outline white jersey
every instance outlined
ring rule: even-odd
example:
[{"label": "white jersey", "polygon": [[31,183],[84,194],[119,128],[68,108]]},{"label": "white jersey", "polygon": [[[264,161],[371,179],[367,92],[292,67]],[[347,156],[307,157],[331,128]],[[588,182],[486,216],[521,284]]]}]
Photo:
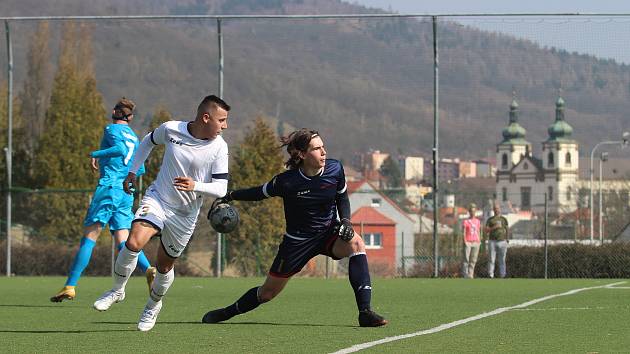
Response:
[{"label": "white jersey", "polygon": [[[162,144],[166,146],[161,166],[156,179],[150,187],[169,208],[181,215],[189,215],[198,213],[203,201],[202,194],[206,194],[216,198],[224,196],[227,190],[228,164],[228,145],[220,135],[211,140],[203,140],[193,137],[188,130],[188,122],[178,121],[169,121],[162,124],[152,132],[145,136],[135,157],[130,171],[135,173],[145,160],[154,145]],[[192,178],[195,182],[194,191],[185,191],[177,190],[174,185],[174,177],[187,177]]]}]

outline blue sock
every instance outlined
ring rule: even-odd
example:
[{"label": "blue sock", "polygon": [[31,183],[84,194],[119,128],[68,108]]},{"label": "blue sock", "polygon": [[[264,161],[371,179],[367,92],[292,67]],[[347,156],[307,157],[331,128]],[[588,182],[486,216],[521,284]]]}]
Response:
[{"label": "blue sock", "polygon": [[[150,263],[147,258],[142,249],[139,253],[138,259],[138,263],[137,264],[143,272],[147,272],[145,271],[150,267]],[[124,246],[126,242],[127,241],[122,241],[117,247],[118,251],[120,252],[120,251]]]},{"label": "blue sock", "polygon": [[81,240],[80,247],[76,254],[72,265],[70,269],[69,275],[65,285],[68,286],[76,286],[77,283],[82,273],[89,263],[93,249],[96,243],[96,242],[88,238],[84,237]]},{"label": "blue sock", "polygon": [[348,266],[349,270],[349,279],[352,287],[355,293],[355,297],[359,311],[370,309],[371,297],[371,284],[368,266],[367,257],[365,254],[358,254],[350,257]]}]

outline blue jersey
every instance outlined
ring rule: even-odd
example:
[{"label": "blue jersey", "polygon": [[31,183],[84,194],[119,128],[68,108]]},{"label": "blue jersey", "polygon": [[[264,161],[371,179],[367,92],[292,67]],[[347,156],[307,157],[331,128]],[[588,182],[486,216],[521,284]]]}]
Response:
[{"label": "blue jersey", "polygon": [[[122,183],[128,174],[130,165],[139,144],[139,140],[133,130],[126,124],[111,124],[105,127],[101,142],[100,149],[91,153],[91,156],[99,159],[99,167],[100,173],[99,186],[110,186],[122,189]],[[137,175],[144,174],[144,166],[139,170]]]},{"label": "blue jersey", "polygon": [[276,176],[262,187],[263,193],[268,197],[278,196],[283,198],[286,223],[286,231],[289,236],[300,238],[318,235],[328,230],[333,220],[336,220],[337,214],[336,198],[338,194],[343,194],[346,190],[346,184],[343,166],[339,161],[332,159],[327,159],[323,170],[319,175],[307,177],[300,169],[288,170]]}]

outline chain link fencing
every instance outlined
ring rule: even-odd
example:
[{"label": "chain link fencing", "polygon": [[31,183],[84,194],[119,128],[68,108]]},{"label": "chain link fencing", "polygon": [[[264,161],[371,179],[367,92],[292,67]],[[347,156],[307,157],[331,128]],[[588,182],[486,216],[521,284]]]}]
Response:
[{"label": "chain link fencing", "polygon": [[[508,277],[618,277],[628,269],[624,252],[629,215],[626,186],[604,192],[600,208],[597,190],[590,206],[584,182],[575,187],[576,209],[560,210],[552,206],[545,218],[540,201],[529,203],[536,211],[521,218],[522,206],[510,208],[508,202],[522,199],[520,193],[497,194],[493,186],[484,192],[453,187],[467,176],[440,174],[440,199],[449,194],[455,199],[439,209],[438,244],[434,245],[432,206],[397,199],[385,176],[378,176],[378,166],[366,163],[365,152],[378,150],[391,156],[421,156],[429,166],[413,182],[431,187],[431,159],[485,160],[489,166],[496,166],[496,148],[510,122],[510,103],[518,101],[517,121],[525,130],[523,140],[532,142],[531,156],[543,156],[541,144],[549,139],[548,129],[555,119],[555,104],[560,95],[566,102],[565,119],[572,127],[580,155],[587,156],[592,145],[628,128],[623,118],[630,109],[630,53],[623,44],[630,31],[630,17],[564,16],[511,16],[441,17],[421,16],[393,18],[291,18],[119,20],[111,19],[90,21],[87,28],[93,35],[93,67],[107,106],[124,94],[138,102],[138,117],[133,126],[142,137],[156,107],[165,107],[178,119],[191,119],[199,99],[217,88],[234,108],[226,139],[234,149],[255,116],[263,116],[281,135],[301,127],[317,128],[325,139],[329,156],[343,160],[349,179],[369,180],[378,192],[367,192],[352,203],[355,212],[362,207],[371,207],[385,217],[377,226],[365,219],[354,224],[367,243],[373,273],[381,276],[430,277],[437,272],[440,277],[460,277],[462,256],[461,209],[474,202],[486,219],[495,198],[505,205],[512,235],[508,252]],[[13,192],[12,223],[15,274],[65,274],[82,233],[82,221],[92,191],[69,191],[27,192]],[[233,247],[229,235],[217,236],[205,222],[205,208],[198,227],[177,271],[197,275],[242,275],[230,268],[229,247]],[[29,78],[28,53],[38,22],[9,21],[13,40],[16,93]],[[348,263],[319,259],[306,267],[302,275],[342,276]],[[110,274],[111,246],[109,236],[100,238],[97,265],[88,267],[88,274]],[[434,79],[439,83],[439,146],[433,156]],[[50,28],[51,58],[60,51],[62,21],[52,22]],[[255,275],[264,275],[269,261],[260,250],[251,253],[257,264]],[[45,245],[55,245],[59,250],[47,266],[35,272],[37,261],[50,254]],[[476,276],[487,276],[486,246],[482,242]],[[6,240],[6,203],[1,206],[2,240]],[[434,48],[439,54],[439,77],[435,76]],[[614,178],[624,181],[625,173],[620,167]],[[0,55],[1,66],[7,68],[6,55]],[[14,176],[14,186],[20,186],[21,176]],[[626,151],[614,150],[611,155],[623,156]],[[587,178],[582,168],[578,173],[582,182]],[[541,193],[530,194],[531,199],[541,200]],[[484,178],[492,183],[495,179],[491,173]],[[17,249],[30,249],[31,257]],[[8,128],[2,117],[0,129]],[[8,79],[3,70],[0,81]]]}]

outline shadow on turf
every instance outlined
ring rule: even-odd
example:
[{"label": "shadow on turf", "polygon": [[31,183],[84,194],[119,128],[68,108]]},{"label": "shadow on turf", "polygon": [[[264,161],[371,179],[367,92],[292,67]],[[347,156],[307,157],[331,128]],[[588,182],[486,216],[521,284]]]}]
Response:
[{"label": "shadow on turf", "polygon": [[[162,322],[158,321],[157,324],[178,324],[176,325],[185,324],[214,325],[260,325],[283,326],[293,326],[316,327],[338,327],[353,328],[359,326],[353,325],[342,325],[320,324],[287,323],[260,322],[227,322],[211,324],[205,324],[198,321],[170,321]],[[113,324],[122,325],[137,324],[137,322],[130,322],[108,321],[104,321],[102,322],[91,322],[94,324]]]},{"label": "shadow on turf", "polygon": [[95,333],[118,332],[127,332],[131,331],[135,332],[135,329],[113,329],[109,330],[0,330],[0,333],[31,333],[35,334],[52,333],[79,334],[86,333]]},{"label": "shadow on turf", "polygon": [[0,307],[16,307],[35,308],[52,308],[67,309],[68,307],[69,306],[51,305],[36,305],[18,304],[0,304]]}]

